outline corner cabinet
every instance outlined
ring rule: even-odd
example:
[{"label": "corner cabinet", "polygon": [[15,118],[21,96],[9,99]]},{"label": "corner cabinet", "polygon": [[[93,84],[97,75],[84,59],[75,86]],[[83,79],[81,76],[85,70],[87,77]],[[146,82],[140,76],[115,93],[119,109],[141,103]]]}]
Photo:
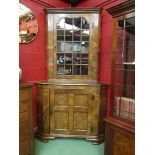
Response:
[{"label": "corner cabinet", "polygon": [[135,4],[134,0],[130,0],[119,5],[109,9],[108,12],[113,15],[114,22],[113,37],[112,70],[111,97],[110,112],[110,116],[105,119],[106,124],[105,135],[105,155],[134,155],[135,153],[135,95]]},{"label": "corner cabinet", "polygon": [[82,9],[78,8],[60,9],[48,8],[50,9],[45,9],[47,16],[47,49],[48,55],[47,60],[48,76],[48,80],[37,84],[38,88],[38,131],[37,136],[44,141],[58,137],[69,137],[84,138],[93,142],[94,143],[99,143],[104,141],[104,124],[103,120],[105,116],[105,107],[106,101],[105,97],[106,93],[106,84],[100,84],[98,80],[99,78],[99,22],[100,24],[99,15],[99,9]]}]

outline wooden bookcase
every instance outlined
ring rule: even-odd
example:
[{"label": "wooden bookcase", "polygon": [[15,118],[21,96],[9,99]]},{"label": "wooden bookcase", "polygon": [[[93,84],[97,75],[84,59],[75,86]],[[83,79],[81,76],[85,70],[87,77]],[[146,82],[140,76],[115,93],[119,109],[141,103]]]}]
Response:
[{"label": "wooden bookcase", "polygon": [[119,5],[109,9],[108,12],[112,15],[114,20],[113,39],[112,63],[112,72],[111,97],[110,112],[110,116],[104,120],[106,121],[105,155],[119,155],[123,154],[128,155],[134,155],[134,139],[135,107],[135,18],[134,1],[130,0]]},{"label": "wooden bookcase", "polygon": [[104,123],[103,118],[105,118],[105,106],[106,84],[99,84],[99,40],[100,10],[98,9],[65,8],[61,9],[55,8],[44,9],[47,17],[47,51],[48,55],[47,60],[48,76],[48,80],[37,84],[38,88],[38,131],[37,136],[44,140],[52,139],[56,137],[71,137],[84,138],[93,142],[94,143],[99,143],[104,141]]}]

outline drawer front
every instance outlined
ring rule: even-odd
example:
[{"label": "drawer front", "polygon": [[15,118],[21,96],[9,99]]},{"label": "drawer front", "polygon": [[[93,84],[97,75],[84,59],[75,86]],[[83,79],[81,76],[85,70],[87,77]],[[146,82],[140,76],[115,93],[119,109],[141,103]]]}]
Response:
[{"label": "drawer front", "polygon": [[19,121],[20,123],[25,121],[29,121],[29,112],[27,111],[25,112],[23,112],[19,114]]},{"label": "drawer front", "polygon": [[19,106],[19,111],[20,113],[23,112],[29,111],[29,101],[20,101]]},{"label": "drawer front", "polygon": [[19,99],[20,101],[24,101],[29,99],[29,89],[20,89],[19,92]]},{"label": "drawer front", "polygon": [[23,140],[30,137],[30,125],[28,121],[27,123],[23,123],[19,125],[19,140]]}]

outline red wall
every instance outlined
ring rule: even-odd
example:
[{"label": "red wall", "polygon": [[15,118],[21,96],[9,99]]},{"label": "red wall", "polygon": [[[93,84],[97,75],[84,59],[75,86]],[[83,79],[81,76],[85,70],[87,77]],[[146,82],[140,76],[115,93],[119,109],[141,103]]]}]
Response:
[{"label": "red wall", "polygon": [[[41,0],[43,1],[37,0],[20,0],[20,2],[30,8],[33,12],[38,22],[38,28],[39,28],[37,36],[33,41],[27,44],[20,44],[19,47],[19,65],[23,71],[23,75],[22,80],[24,82],[35,82],[45,80],[47,79],[46,72],[47,74],[46,63],[46,36],[45,15],[43,9],[46,7],[69,7],[69,4],[65,3],[61,0]],[[112,17],[104,10],[101,15],[101,38],[100,43],[101,41],[100,58],[100,82],[112,83],[111,82],[111,65],[112,43]],[[110,1],[104,0],[85,0],[80,2],[77,6],[78,7],[99,7],[106,8],[117,4],[126,0],[108,0]],[[37,106],[36,108],[37,95],[36,97],[37,91],[35,85],[33,88],[34,116],[34,127],[38,126],[37,125]],[[107,116],[109,113],[110,93],[110,89],[108,86],[107,101]],[[41,3],[39,4],[33,1],[37,1]]]},{"label": "red wall", "polygon": [[[22,81],[25,82],[35,82],[45,80],[47,79],[46,58],[46,31],[45,18],[45,14],[43,10],[46,7],[49,5],[50,8],[50,6],[61,7],[66,7],[69,5],[59,0],[52,0],[50,4],[48,2],[47,4],[43,3],[39,4],[33,1],[29,0],[20,0],[19,2],[23,4],[29,8],[34,14],[37,20],[38,24],[38,33],[35,39],[31,42],[27,44],[19,44],[19,65],[23,72]],[[34,113],[34,127],[38,126],[37,125],[37,109],[36,105],[37,97],[37,90],[35,86],[33,88],[33,93]],[[47,0],[43,0],[46,1],[47,3]]]}]

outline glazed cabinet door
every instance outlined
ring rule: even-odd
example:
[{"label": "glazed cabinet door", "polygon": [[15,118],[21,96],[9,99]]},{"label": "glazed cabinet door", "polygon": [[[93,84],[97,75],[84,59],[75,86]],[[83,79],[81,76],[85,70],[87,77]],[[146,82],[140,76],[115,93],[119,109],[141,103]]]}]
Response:
[{"label": "glazed cabinet door", "polygon": [[88,90],[82,90],[78,89],[74,88],[76,89],[59,89],[51,90],[50,95],[51,101],[50,99],[51,107],[51,113],[50,117],[51,131],[52,134],[60,134],[79,135],[86,135],[90,134],[92,110],[91,95],[90,91]]},{"label": "glazed cabinet door", "polygon": [[98,51],[99,53],[98,46],[98,40],[92,38],[98,38],[98,23],[99,15],[97,14],[48,14],[48,56],[49,54],[48,61],[48,79],[54,79],[52,78],[61,79],[92,79],[96,80],[98,76]]}]

